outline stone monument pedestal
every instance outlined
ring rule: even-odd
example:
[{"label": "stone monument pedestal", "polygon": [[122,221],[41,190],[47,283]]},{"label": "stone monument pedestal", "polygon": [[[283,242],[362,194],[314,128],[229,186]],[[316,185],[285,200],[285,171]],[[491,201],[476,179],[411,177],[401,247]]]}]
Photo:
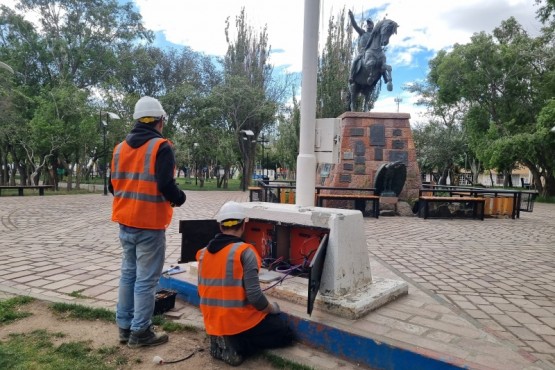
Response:
[{"label": "stone monument pedestal", "polygon": [[395,216],[397,213],[397,206],[398,200],[399,198],[393,195],[394,196],[382,196],[384,195],[380,196],[380,215],[385,216]]},{"label": "stone monument pedestal", "polygon": [[411,115],[404,113],[356,112],[346,112],[340,116],[340,150],[338,163],[318,163],[317,184],[325,186],[353,188],[369,188],[374,187],[376,172],[382,164],[400,161],[406,165],[407,173],[404,189],[398,195],[401,200],[415,199],[418,197],[418,191],[421,186],[421,179],[416,157],[416,153],[409,120]]}]

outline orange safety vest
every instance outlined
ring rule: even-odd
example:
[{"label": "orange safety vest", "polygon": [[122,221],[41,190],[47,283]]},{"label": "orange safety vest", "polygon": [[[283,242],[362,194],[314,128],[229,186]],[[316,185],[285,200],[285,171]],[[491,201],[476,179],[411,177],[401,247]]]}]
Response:
[{"label": "orange safety vest", "polygon": [[207,252],[205,247],[198,251],[196,257],[199,262],[198,267],[198,290],[200,297],[200,309],[203,316],[207,334],[219,336],[226,335],[234,335],[245,331],[255,326],[264,319],[267,314],[258,310],[248,302],[245,290],[243,286],[243,267],[240,260],[242,252],[247,249],[252,249],[256,256],[259,270],[261,263],[260,258],[252,245],[246,243],[238,242],[228,245],[215,254]]},{"label": "orange safety vest", "polygon": [[148,141],[139,148],[133,148],[124,141],[115,147],[111,167],[111,180],[114,190],[112,220],[124,225],[144,229],[153,229],[157,230],[166,229],[170,224],[173,212],[170,202],[166,200],[158,189],[155,174],[155,165],[158,150],[161,144],[168,140],[160,138],[155,138]]}]

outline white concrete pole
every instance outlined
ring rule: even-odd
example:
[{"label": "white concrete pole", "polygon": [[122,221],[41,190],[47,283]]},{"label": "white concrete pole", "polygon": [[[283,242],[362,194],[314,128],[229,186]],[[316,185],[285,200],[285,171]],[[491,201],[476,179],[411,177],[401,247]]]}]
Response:
[{"label": "white concrete pole", "polygon": [[315,136],[316,104],[318,52],[318,39],[320,7],[320,0],[305,0],[304,15],[303,48],[301,100],[300,125],[300,135],[299,154],[297,159],[296,204],[303,206],[314,206],[316,173],[316,159],[314,154]]}]

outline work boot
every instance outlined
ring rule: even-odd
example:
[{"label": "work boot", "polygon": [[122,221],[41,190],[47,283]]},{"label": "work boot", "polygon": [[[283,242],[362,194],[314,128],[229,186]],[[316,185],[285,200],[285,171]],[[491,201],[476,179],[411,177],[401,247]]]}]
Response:
[{"label": "work boot", "polygon": [[243,356],[237,352],[235,348],[232,346],[231,342],[228,337],[222,336],[217,336],[216,341],[219,351],[221,351],[220,358],[214,356],[214,357],[222,360],[226,363],[232,366],[239,366],[244,360]]},{"label": "work boot", "polygon": [[155,333],[152,325],[145,330],[139,331],[132,331],[129,337],[128,343],[128,347],[133,348],[148,346],[156,346],[167,342],[169,338],[167,334],[163,332],[159,333]]},{"label": "work boot", "polygon": [[131,332],[131,331],[132,330],[128,329],[119,328],[119,342],[122,344],[128,343]]},{"label": "work boot", "polygon": [[220,360],[222,360],[222,350],[219,346],[218,344],[217,337],[212,335],[210,335],[210,355],[214,358]]}]

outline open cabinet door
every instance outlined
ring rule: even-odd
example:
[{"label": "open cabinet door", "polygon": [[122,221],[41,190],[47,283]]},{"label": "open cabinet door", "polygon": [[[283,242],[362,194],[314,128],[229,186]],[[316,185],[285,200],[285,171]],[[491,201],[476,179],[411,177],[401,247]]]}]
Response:
[{"label": "open cabinet door", "polygon": [[318,292],[321,280],[326,253],[327,252],[328,234],[325,234],[322,239],[318,248],[309,266],[308,298],[307,307],[307,312],[310,316],[313,309],[315,299]]},{"label": "open cabinet door", "polygon": [[177,263],[184,263],[194,261],[196,260],[196,255],[197,251],[205,247],[212,238],[220,231],[218,222],[214,219],[208,219],[204,220],[181,220],[179,223],[179,231],[182,235],[181,252],[181,256]]}]

